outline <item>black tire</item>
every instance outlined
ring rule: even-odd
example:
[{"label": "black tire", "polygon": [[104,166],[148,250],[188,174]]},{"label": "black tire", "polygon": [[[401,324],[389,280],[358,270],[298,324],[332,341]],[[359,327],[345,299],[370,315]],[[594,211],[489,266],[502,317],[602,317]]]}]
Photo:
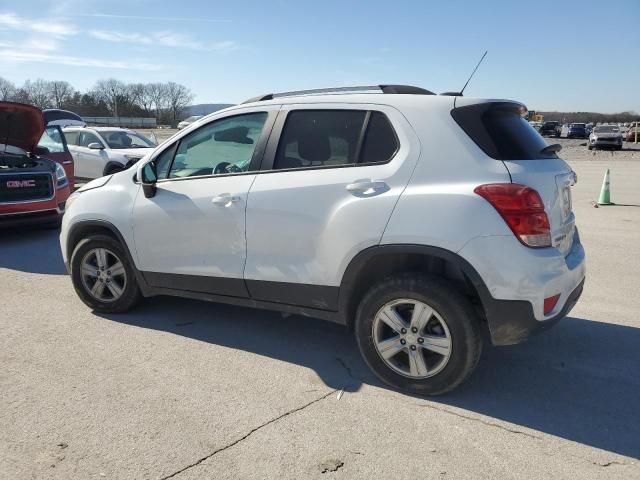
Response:
[{"label": "black tire", "polygon": [[[478,318],[470,302],[443,279],[422,274],[408,273],[387,278],[369,290],[362,300],[358,308],[355,321],[355,334],[360,351],[365,361],[378,378],[393,388],[422,395],[441,395],[454,389],[469,377],[477,365],[482,351],[482,340]],[[451,352],[448,362],[439,372],[428,378],[416,379],[401,374],[392,369],[379,355],[373,337],[374,318],[380,309],[390,301],[404,298],[414,299],[427,304],[435,310],[445,322],[449,330],[451,338]]]},{"label": "black tire", "polygon": [[[120,313],[128,311],[140,301],[141,295],[137,282],[134,268],[130,261],[129,257],[120,242],[109,236],[96,234],[81,240],[74,249],[70,260],[72,282],[79,297],[85,304],[94,310],[107,313]],[[93,296],[88,290],[82,278],[81,269],[81,263],[87,253],[96,248],[105,248],[114,254],[124,267],[126,281],[120,297],[112,301],[101,301]]]}]

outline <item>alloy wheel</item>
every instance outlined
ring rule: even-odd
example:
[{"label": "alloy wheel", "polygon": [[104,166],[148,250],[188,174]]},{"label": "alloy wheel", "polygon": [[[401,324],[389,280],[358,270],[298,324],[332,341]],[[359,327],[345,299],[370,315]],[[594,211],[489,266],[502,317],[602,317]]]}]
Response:
[{"label": "alloy wheel", "polygon": [[81,276],[83,285],[86,290],[92,297],[101,302],[113,302],[119,299],[123,294],[126,288],[127,278],[126,271],[122,262],[118,256],[111,250],[104,248],[95,248],[88,251],[84,256],[81,263]]},{"label": "alloy wheel", "polygon": [[451,335],[445,321],[432,307],[421,301],[405,298],[388,302],[377,312],[372,325],[372,335],[375,347],[380,357],[390,368],[404,376],[415,379],[422,379],[434,376],[446,366],[450,358],[452,347]]}]

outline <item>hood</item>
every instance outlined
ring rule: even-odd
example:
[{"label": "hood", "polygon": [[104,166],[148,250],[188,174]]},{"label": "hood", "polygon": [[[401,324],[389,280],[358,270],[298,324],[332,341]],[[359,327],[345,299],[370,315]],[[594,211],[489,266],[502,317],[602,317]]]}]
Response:
[{"label": "hood", "polygon": [[0,102],[0,144],[16,147],[31,153],[38,143],[43,134],[45,127],[42,111],[37,107],[25,104],[10,102]]}]

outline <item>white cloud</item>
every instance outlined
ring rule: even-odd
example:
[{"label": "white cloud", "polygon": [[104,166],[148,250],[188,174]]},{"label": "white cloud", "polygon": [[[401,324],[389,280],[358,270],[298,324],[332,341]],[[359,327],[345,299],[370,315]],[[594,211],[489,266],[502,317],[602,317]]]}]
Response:
[{"label": "white cloud", "polygon": [[45,34],[57,37],[63,37],[77,34],[78,30],[74,25],[67,22],[63,22],[52,19],[46,19],[38,20],[28,19],[19,16],[14,13],[0,13],[0,29],[8,29]]},{"label": "white cloud", "polygon": [[104,41],[118,43],[131,43],[149,46],[160,46],[178,48],[184,48],[196,50],[227,51],[233,50],[237,48],[237,44],[232,41],[224,41],[208,44],[197,41],[186,35],[169,31],[165,31],[153,32],[148,34],[124,32],[105,30],[92,30],[87,33],[95,38]]},{"label": "white cloud", "polygon": [[11,62],[47,63],[52,64],[96,68],[140,70],[153,71],[161,69],[161,65],[146,63],[136,63],[121,61],[115,61],[103,59],[88,58],[34,51],[10,49],[1,49],[7,44],[0,44],[0,60]]}]

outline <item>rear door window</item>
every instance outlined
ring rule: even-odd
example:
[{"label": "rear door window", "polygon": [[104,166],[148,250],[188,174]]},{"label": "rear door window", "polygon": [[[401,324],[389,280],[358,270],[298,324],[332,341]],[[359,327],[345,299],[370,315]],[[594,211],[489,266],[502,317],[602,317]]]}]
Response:
[{"label": "rear door window", "polygon": [[528,160],[558,158],[555,153],[544,150],[548,145],[536,130],[521,116],[521,106],[511,103],[485,103],[456,108],[451,113],[452,117],[465,132],[486,154],[495,159],[502,160]]},{"label": "rear door window", "polygon": [[371,112],[364,110],[296,110],[289,112],[280,139],[273,168],[278,169],[332,167],[388,162],[394,156],[399,144],[394,130],[386,116],[380,112]]}]

